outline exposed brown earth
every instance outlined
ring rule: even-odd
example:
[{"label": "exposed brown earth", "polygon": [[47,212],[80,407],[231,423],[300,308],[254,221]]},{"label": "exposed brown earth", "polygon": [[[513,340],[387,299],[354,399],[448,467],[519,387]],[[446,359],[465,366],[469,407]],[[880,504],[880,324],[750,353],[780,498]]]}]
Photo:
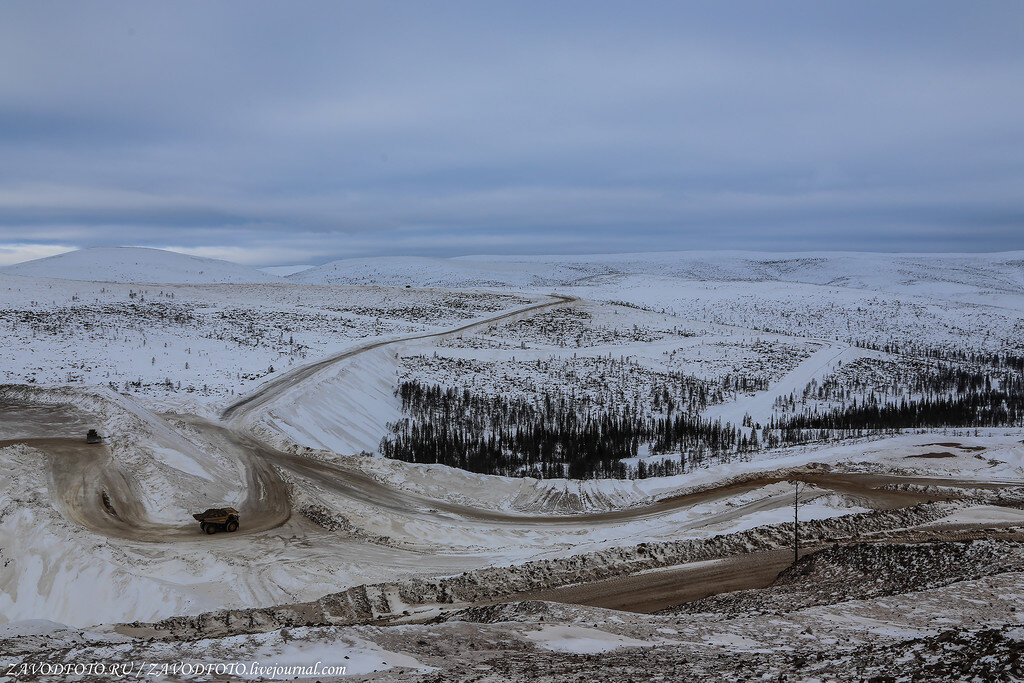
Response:
[{"label": "exposed brown earth", "polygon": [[939,442],[937,443],[923,444],[926,446],[939,446],[947,448],[955,448],[971,452],[985,451],[987,447],[978,445],[972,446],[965,446],[958,442]]},{"label": "exposed brown earth", "polygon": [[[449,577],[360,586],[310,602],[263,608],[225,610],[193,616],[174,617],[152,624],[133,623],[121,627],[123,633],[168,639],[189,639],[266,631],[291,625],[381,623],[395,620],[429,618],[439,610],[459,608],[470,604],[489,604],[538,595],[541,591],[611,580],[593,593],[565,594],[566,602],[578,597],[586,605],[588,597],[608,601],[622,600],[629,594],[649,611],[750,583],[766,585],[776,578],[785,556],[791,557],[792,525],[786,523],[701,540],[646,543],[630,548],[616,548],[565,558],[538,560],[510,567],[486,568]],[[843,539],[924,540],[946,533],[953,539],[988,536],[992,531],[955,527],[914,531],[912,527],[947,516],[952,508],[946,504],[922,504],[909,509],[857,514],[801,523],[801,537],[806,548],[823,547]],[[705,579],[697,588],[671,587],[672,576],[661,582],[655,570],[667,567]],[[755,555],[783,551],[770,557],[780,565],[757,567]],[[717,567],[727,571],[707,572],[691,565],[718,559]],[[651,579],[637,577],[654,577],[650,596],[644,592]],[[550,599],[557,599],[554,593],[546,593]]]}]

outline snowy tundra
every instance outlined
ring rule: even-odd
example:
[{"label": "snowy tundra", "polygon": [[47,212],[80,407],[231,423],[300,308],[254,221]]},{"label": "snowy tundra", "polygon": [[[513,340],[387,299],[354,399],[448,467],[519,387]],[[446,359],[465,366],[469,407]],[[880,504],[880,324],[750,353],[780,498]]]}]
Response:
[{"label": "snowy tundra", "polygon": [[[759,446],[709,457],[639,443],[622,461],[625,478],[496,476],[447,465],[381,458],[380,449],[409,415],[396,391],[404,383],[446,387],[493,405],[539,406],[554,398],[601,416],[614,409],[650,420],[679,412],[752,430],[811,411],[959,396],[947,377],[978,376],[1000,363],[996,389],[1020,378],[1013,359],[1024,355],[1024,254],[950,255],[683,253],[557,257],[384,258],[340,261],[283,275],[150,249],[85,250],[0,269],[0,624],[0,667],[11,679],[65,679],[60,665],[133,660],[151,663],[166,680],[202,678],[235,661],[234,678],[258,678],[270,669],[237,669],[243,659],[315,679],[317,661],[339,674],[409,680],[592,680],[612,668],[690,678],[771,673],[809,680],[883,675],[940,678],[1018,676],[1024,597],[1015,587],[1024,573],[1024,431],[1019,423],[889,429]],[[235,534],[202,535],[190,513],[225,504],[241,510],[242,528]],[[804,531],[800,559],[792,558],[794,499]],[[679,464],[672,476],[645,476],[666,461]],[[100,445],[84,443],[89,427],[106,437]]]}]

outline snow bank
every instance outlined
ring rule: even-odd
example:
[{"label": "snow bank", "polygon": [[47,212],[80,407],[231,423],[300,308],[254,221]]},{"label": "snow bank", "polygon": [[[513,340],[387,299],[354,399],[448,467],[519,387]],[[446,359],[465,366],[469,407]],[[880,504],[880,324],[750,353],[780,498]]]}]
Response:
[{"label": "snow bank", "polygon": [[121,620],[127,604],[135,614],[156,616],[189,608],[192,596],[167,582],[165,577],[134,574],[131,563],[123,561],[124,552],[100,536],[71,525],[58,514],[50,502],[44,455],[25,446],[17,445],[2,449],[4,467],[0,471],[0,622],[37,619],[41,616],[79,626]]},{"label": "snow bank", "polygon": [[1024,526],[1024,510],[1006,507],[986,505],[982,505],[956,511],[946,516],[929,523],[925,526],[965,525],[974,524],[980,525],[1013,524]]},{"label": "snow bank", "polygon": [[604,479],[586,480],[519,478],[480,474],[440,464],[418,464],[388,459],[353,459],[351,463],[385,481],[391,486],[423,495],[430,498],[449,501],[478,508],[521,512],[566,513],[606,511],[634,507],[653,502],[655,498],[649,490],[650,480],[630,480]]},{"label": "snow bank", "polygon": [[278,443],[290,443],[347,455],[362,452],[375,452],[382,437],[388,432],[386,424],[401,419],[401,405],[394,393],[394,379],[397,373],[398,363],[394,351],[387,346],[355,355],[318,373],[315,380],[302,383],[274,401],[256,420],[260,432],[275,435]]}]

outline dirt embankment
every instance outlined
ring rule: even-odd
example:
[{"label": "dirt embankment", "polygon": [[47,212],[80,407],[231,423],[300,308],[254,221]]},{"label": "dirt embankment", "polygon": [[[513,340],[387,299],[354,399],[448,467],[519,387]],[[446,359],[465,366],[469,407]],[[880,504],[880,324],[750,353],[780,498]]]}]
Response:
[{"label": "dirt embankment", "polygon": [[833,546],[803,557],[783,570],[771,586],[756,590],[744,590],[683,604],[659,612],[664,614],[709,613],[747,617],[759,613],[778,613],[854,600],[863,600],[935,588],[1003,573],[1024,571],[1024,543],[1012,540],[982,539],[966,541],[895,544],[862,543]]},{"label": "dirt embankment", "polygon": [[[172,618],[151,624],[137,623],[121,625],[118,630],[127,635],[173,640],[184,640],[268,631],[284,627],[308,625],[346,625],[392,619],[420,607],[434,605],[485,604],[506,600],[531,591],[611,578],[673,565],[747,555],[753,552],[779,550],[792,544],[793,524],[785,523],[701,540],[647,543],[627,548],[616,548],[565,558],[535,561],[510,567],[482,569],[450,577],[360,586],[310,602],[262,608],[229,610]],[[941,518],[952,510],[949,504],[923,504],[906,509],[858,514],[801,524],[801,542],[810,545],[905,529]]]}]

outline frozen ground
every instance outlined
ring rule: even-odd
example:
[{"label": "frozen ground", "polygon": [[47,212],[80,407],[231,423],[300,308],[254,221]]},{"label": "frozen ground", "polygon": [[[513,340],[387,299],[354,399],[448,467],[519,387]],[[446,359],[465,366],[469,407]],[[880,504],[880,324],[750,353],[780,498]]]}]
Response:
[{"label": "frozen ground", "polygon": [[1022,251],[990,254],[893,254],[837,252],[811,253],[717,252],[671,252],[566,256],[470,256],[451,259],[407,257],[388,257],[337,261],[291,276],[295,281],[340,284],[404,284],[456,287],[487,286],[492,283],[519,288],[582,285],[597,280],[625,274],[639,274],[694,281],[764,281],[797,282],[836,287],[888,291],[942,293],[982,289],[1019,294],[1024,283],[1021,274]]},{"label": "frozen ground", "polygon": [[955,347],[997,348],[1008,343],[1018,347],[1024,332],[1020,314],[1024,307],[1024,254],[1017,252],[993,254],[900,254],[834,253],[779,254],[740,252],[671,252],[651,254],[572,256],[482,256],[453,259],[399,258],[360,259],[337,261],[290,276],[293,281],[309,283],[419,285],[453,287],[490,287],[575,293],[587,299],[626,302],[694,320],[824,339],[875,343],[906,342]]},{"label": "frozen ground", "polygon": [[278,373],[370,339],[442,329],[497,311],[512,309],[533,299],[506,294],[428,290],[311,287],[286,284],[162,285],[81,282],[0,274],[0,325],[5,342],[0,349],[0,382],[17,384],[105,386],[138,397],[147,404],[169,410],[209,413]]},{"label": "frozen ground", "polygon": [[197,284],[277,282],[281,279],[275,274],[268,273],[225,261],[191,256],[155,249],[122,247],[108,248],[101,247],[75,251],[4,267],[0,272],[23,276],[126,283],[190,283]]},{"label": "frozen ground", "polygon": [[[194,680],[232,666],[235,678],[254,679],[279,666],[277,678],[430,681],[581,681],[651,677],[673,680],[734,679],[769,676],[797,680],[837,680],[881,678],[924,680],[1018,680],[1024,673],[1018,656],[1024,640],[1020,617],[1022,565],[1020,541],[1005,540],[967,543],[934,543],[918,545],[851,545],[809,555],[767,589],[741,592],[697,603],[686,611],[653,615],[539,601],[517,602],[455,610],[424,624],[349,626],[314,623],[256,633],[180,639],[132,637],[130,629],[106,626],[81,630],[43,621],[14,624],[0,631],[3,670],[27,679],[43,665],[140,664],[170,680]],[[61,680],[60,676],[36,676],[48,680]]]},{"label": "frozen ground", "polygon": [[[542,397],[562,392],[589,406],[629,405],[651,415],[692,399],[694,386],[708,388],[704,417],[763,422],[778,412],[778,401],[826,378],[847,383],[896,379],[903,355],[857,345],[899,345],[906,353],[1020,351],[1024,303],[1021,255],[944,256],[681,254],[581,257],[364,260],[312,268],[286,277],[131,251],[131,263],[116,250],[64,258],[58,279],[54,260],[0,273],[0,378],[0,622],[0,665],[128,659],[171,664],[247,660],[276,664],[349,666],[347,673],[413,680],[513,679],[591,680],[613,668],[627,676],[740,677],[756,671],[809,679],[910,673],[935,665],[936,678],[985,673],[967,654],[987,652],[997,659],[1021,647],[1018,539],[1024,519],[1024,429],[931,430],[754,452],[668,478],[576,481],[485,476],[438,465],[412,465],[371,455],[402,411],[393,389],[410,378],[492,396]],[[799,499],[806,546],[825,560],[775,581],[791,560],[793,480],[807,485]],[[224,503],[243,511],[240,533],[201,536],[188,513]],[[738,589],[753,590],[659,616],[635,614]],[[895,568],[907,579],[880,592],[865,563]],[[633,612],[520,600],[529,597],[633,608]],[[102,446],[85,446],[82,432],[92,425],[108,437]],[[866,540],[895,548],[882,558],[855,544]],[[979,574],[950,569],[967,552]],[[967,551],[949,541],[989,539]],[[135,284],[142,271],[164,284]],[[640,452],[635,460],[673,456]]]}]

